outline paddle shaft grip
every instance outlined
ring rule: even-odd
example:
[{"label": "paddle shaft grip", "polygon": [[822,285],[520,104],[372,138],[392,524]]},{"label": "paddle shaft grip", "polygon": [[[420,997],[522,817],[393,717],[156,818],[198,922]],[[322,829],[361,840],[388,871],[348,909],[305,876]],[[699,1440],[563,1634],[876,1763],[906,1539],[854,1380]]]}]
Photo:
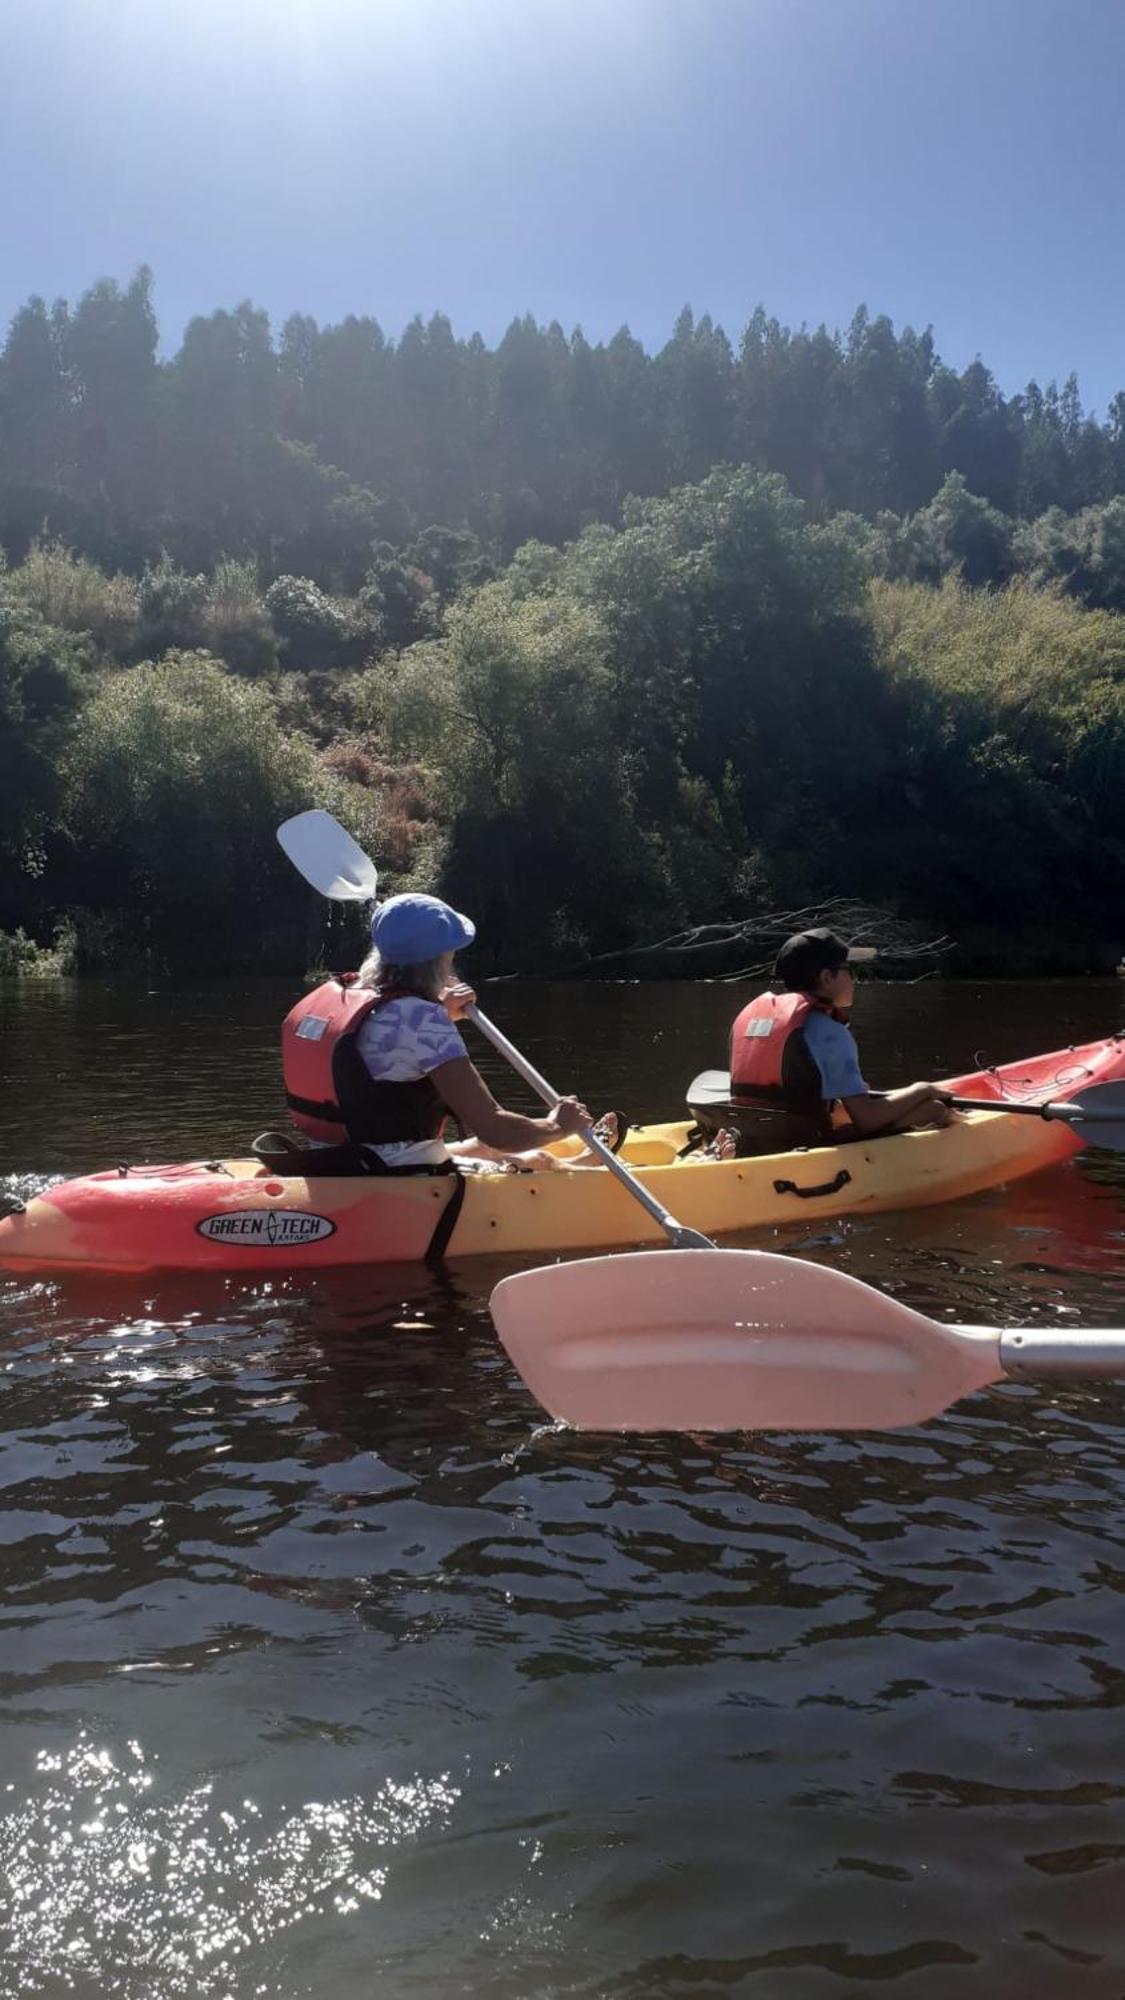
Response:
[{"label": "paddle shaft grip", "polygon": [[1125,1329],[1068,1331],[1045,1327],[1002,1330],[999,1336],[999,1360],[1004,1373],[1007,1377],[1037,1379],[1063,1377],[1108,1380],[1125,1378]]},{"label": "paddle shaft grip", "polygon": [[[710,1239],[678,1222],[649,1191],[628,1170],[612,1151],[588,1127],[583,1135],[586,1143],[620,1183],[624,1185],[678,1248],[715,1248]],[[559,1104],[560,1095],[495,1025],[475,1005],[466,1009],[466,1015],[551,1111]]]}]

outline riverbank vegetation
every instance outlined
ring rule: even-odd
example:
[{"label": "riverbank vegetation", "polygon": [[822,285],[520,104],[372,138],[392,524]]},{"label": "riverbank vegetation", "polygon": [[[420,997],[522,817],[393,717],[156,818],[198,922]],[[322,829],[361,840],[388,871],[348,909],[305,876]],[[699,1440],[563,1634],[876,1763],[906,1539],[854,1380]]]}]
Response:
[{"label": "riverbank vegetation", "polygon": [[440,888],[475,914],[495,965],[565,965],[675,930],[849,893],[958,938],[962,963],[1004,969],[1112,967],[1121,945],[1115,905],[1125,842],[1125,396],[1100,424],[1082,411],[1074,383],[1005,399],[979,361],[959,374],[943,366],[930,339],[859,314],[845,335],[790,333],[756,313],[736,352],[712,323],[683,315],[666,347],[651,357],[625,332],[601,346],[520,320],[493,351],[436,318],[389,342],[372,320],[288,321],[278,340],[250,306],[191,322],[177,355],[160,361],[147,273],[125,288],[100,284],[72,309],[33,302],[13,321],[0,365],[0,973],[62,965],[297,969],[326,952],[349,955],[275,849],[275,825],[310,802],[329,804],[377,857],[386,885]]}]

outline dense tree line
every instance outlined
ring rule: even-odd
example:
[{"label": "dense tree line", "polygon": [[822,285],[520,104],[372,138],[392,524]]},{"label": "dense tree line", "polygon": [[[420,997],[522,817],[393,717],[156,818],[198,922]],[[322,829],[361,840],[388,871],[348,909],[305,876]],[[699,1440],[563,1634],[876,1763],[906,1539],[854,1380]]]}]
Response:
[{"label": "dense tree line", "polygon": [[441,887],[477,913],[495,963],[543,967],[630,945],[670,930],[849,892],[959,936],[965,964],[1111,965],[1121,945],[1115,905],[1125,844],[1125,398],[1100,425],[1082,412],[1075,383],[1005,399],[979,361],[959,375],[939,362],[932,340],[859,313],[845,335],[794,333],[755,313],[736,353],[712,322],[683,314],[665,348],[650,357],[625,331],[599,347],[523,319],[491,350],[436,318],[389,342],[373,320],[288,321],[278,343],[250,305],[191,322],[177,355],[161,360],[147,272],[126,288],[100,283],[72,309],[33,301],[16,316],[0,359],[0,971],[67,962],[197,969],[302,965],[355,952],[278,857],[273,828],[301,805],[328,802],[377,853],[385,884]]},{"label": "dense tree line", "polygon": [[778,472],[816,514],[917,515],[954,472],[981,502],[1020,520],[1100,508],[1125,490],[1125,394],[1115,397],[1103,424],[1083,411],[1075,378],[1006,398],[981,360],[958,372],[940,361],[932,337],[859,310],[845,333],[786,329],[759,308],[734,347],[721,328],[685,309],[666,344],[651,356],[625,328],[604,344],[523,317],[490,350],[478,336],[459,338],[443,315],[413,321],[396,341],[367,316],[320,328],[309,316],[291,316],[274,341],[266,315],[247,303],[191,321],[176,354],[161,360],[148,271],[125,287],[102,281],[72,306],[33,299],[15,316],[0,357],[0,543],[18,560],[35,538],[58,537],[105,568],[137,574],[164,555],[193,575],[227,558],[252,558],[265,578],[306,576],[328,591],[358,592],[376,543],[402,554],[430,524],[469,531],[490,560],[503,563],[528,538],[561,545],[594,521],[618,522],[627,497],[654,497],[699,480],[717,463],[748,463]]},{"label": "dense tree line", "polygon": [[[529,541],[496,574],[482,575],[464,530],[431,534],[432,574],[381,553],[356,594],[329,593],[308,576],[263,580],[247,558],[189,574],[164,555],[135,578],[46,542],[0,573],[0,932],[0,969],[25,965],[60,929],[79,962],[197,969],[301,965],[353,956],[357,937],[323,935],[324,914],[280,859],[272,836],[279,819],[314,801],[330,804],[376,854],[386,885],[438,886],[477,915],[492,964],[546,968],[701,922],[728,920],[847,891],[959,937],[965,964],[1109,967],[1121,944],[1116,907],[1125,847],[1125,618],[1098,602],[1116,545],[1111,501],[1095,532],[1085,514],[1038,530],[1039,552],[1070,535],[1085,567],[1045,584],[1011,570],[1022,533],[953,477],[908,521],[815,515],[779,475],[728,466],[663,498],[627,500],[618,525],[593,524],[562,548]],[[403,592],[398,642],[389,641],[387,579],[396,564]]]}]

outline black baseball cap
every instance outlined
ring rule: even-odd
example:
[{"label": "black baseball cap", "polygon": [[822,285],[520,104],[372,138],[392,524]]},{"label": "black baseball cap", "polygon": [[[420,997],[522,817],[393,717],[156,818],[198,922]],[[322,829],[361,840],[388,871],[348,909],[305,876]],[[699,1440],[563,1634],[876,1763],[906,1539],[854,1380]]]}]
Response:
[{"label": "black baseball cap", "polygon": [[774,966],[774,983],[786,991],[810,991],[823,971],[837,972],[848,963],[868,962],[876,956],[874,947],[850,946],[829,929],[822,927],[803,931],[790,937],[780,949]]}]

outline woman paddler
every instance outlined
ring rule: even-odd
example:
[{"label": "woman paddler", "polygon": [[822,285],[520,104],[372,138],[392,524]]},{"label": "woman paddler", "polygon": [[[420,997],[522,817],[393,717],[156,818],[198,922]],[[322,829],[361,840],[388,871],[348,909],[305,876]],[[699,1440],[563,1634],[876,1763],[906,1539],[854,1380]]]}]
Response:
[{"label": "woman paddler", "polygon": [[[411,1173],[440,1171],[484,1161],[554,1166],[561,1163],[538,1150],[589,1125],[587,1108],[573,1096],[563,1097],[548,1116],[530,1117],[499,1106],[469,1055],[456,1024],[476,1000],[472,988],[456,980],[453,955],[475,939],[475,924],[434,896],[410,893],[393,896],[375,910],[371,925],[371,951],[358,973],[325,982],[295,1006],[283,1025],[282,1052],[287,1101],[296,1125],[324,1151],[312,1171],[319,1173]],[[451,1112],[471,1139],[447,1146],[442,1131]]]}]

